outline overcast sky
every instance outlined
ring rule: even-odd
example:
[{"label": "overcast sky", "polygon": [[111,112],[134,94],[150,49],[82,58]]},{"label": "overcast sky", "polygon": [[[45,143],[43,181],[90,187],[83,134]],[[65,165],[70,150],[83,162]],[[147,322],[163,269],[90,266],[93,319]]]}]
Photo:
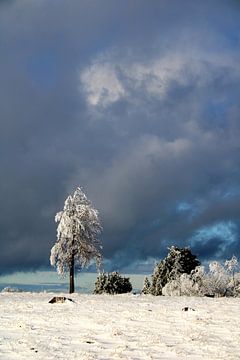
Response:
[{"label": "overcast sky", "polygon": [[201,260],[223,259],[240,254],[240,2],[236,0],[197,1],[189,0],[101,0],[40,0],[0,0],[0,200],[0,273],[6,273],[18,270],[33,270],[49,266],[50,250],[56,239],[55,213],[61,210],[67,195],[80,185],[99,212],[104,229],[103,236],[104,256],[110,269],[120,270],[132,268],[140,271],[155,259],[163,258],[169,245],[190,246]]}]

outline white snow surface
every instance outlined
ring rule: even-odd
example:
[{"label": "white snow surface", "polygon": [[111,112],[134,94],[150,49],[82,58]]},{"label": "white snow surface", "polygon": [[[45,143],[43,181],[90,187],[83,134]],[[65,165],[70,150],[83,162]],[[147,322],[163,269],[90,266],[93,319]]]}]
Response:
[{"label": "white snow surface", "polygon": [[[48,301],[57,294],[43,293],[0,293],[0,360],[33,359],[62,359],[67,360],[76,359],[81,360],[136,359],[203,360],[223,359],[234,360],[240,359],[240,298],[155,297],[148,295],[138,295],[128,294],[111,296],[107,295],[84,295],[80,294],[62,295],[70,298],[75,301],[49,305]],[[189,311],[181,311],[185,307],[190,307]]]}]

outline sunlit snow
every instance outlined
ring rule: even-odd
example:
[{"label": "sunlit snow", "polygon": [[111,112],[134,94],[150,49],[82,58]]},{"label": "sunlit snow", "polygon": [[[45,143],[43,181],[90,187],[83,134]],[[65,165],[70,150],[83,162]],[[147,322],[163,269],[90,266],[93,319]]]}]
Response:
[{"label": "sunlit snow", "polygon": [[[240,308],[239,299],[233,298],[157,297],[131,294],[110,296],[106,295],[70,295],[74,302],[68,302],[61,304],[49,304],[48,301],[55,295],[47,293],[0,293],[0,358],[4,360],[31,359],[74,359],[89,360],[97,359],[101,360],[118,359],[141,359],[216,360],[222,359],[235,360],[239,358],[240,345]],[[184,307],[189,307],[189,311],[183,311]]]}]

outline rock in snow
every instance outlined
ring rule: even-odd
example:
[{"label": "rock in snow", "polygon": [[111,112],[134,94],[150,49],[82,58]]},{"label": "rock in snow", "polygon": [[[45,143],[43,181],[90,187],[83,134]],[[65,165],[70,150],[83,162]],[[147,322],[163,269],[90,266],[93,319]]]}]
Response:
[{"label": "rock in snow", "polygon": [[195,311],[195,309],[189,307],[186,307],[182,308],[182,311]]},{"label": "rock in snow", "polygon": [[55,303],[63,303],[67,301],[73,302],[73,300],[69,298],[67,298],[64,296],[55,296],[48,302],[52,304]]}]

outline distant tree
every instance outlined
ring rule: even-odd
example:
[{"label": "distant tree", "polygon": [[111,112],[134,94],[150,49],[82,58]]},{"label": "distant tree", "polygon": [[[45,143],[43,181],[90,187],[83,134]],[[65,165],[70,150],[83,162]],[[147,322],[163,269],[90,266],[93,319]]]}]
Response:
[{"label": "distant tree", "polygon": [[132,286],[129,279],[120,275],[118,272],[113,272],[111,273],[101,273],[97,278],[95,285],[94,294],[104,294],[102,293],[111,294],[120,294],[127,293],[132,291]]},{"label": "distant tree", "polygon": [[150,294],[151,292],[151,284],[148,278],[146,276],[144,279],[143,287],[141,293],[144,294]]},{"label": "distant tree", "polygon": [[195,255],[192,254],[190,248],[180,248],[172,246],[169,250],[167,257],[158,263],[155,268],[152,276],[152,280],[150,288],[150,293],[153,295],[162,295],[162,290],[165,285],[169,282],[173,280],[178,281],[180,275],[184,273],[189,274],[200,264]]},{"label": "distant tree", "polygon": [[63,211],[56,213],[55,221],[59,223],[57,229],[57,240],[51,251],[50,261],[51,265],[56,267],[59,274],[65,276],[66,272],[69,272],[70,280],[69,293],[73,293],[75,289],[74,284],[74,273],[75,267],[81,268],[85,267],[90,263],[92,259],[95,259],[98,269],[101,264],[101,245],[98,237],[102,230],[98,215],[98,211],[92,207],[93,206],[79,186],[75,191],[73,195],[68,196],[64,205]]}]

